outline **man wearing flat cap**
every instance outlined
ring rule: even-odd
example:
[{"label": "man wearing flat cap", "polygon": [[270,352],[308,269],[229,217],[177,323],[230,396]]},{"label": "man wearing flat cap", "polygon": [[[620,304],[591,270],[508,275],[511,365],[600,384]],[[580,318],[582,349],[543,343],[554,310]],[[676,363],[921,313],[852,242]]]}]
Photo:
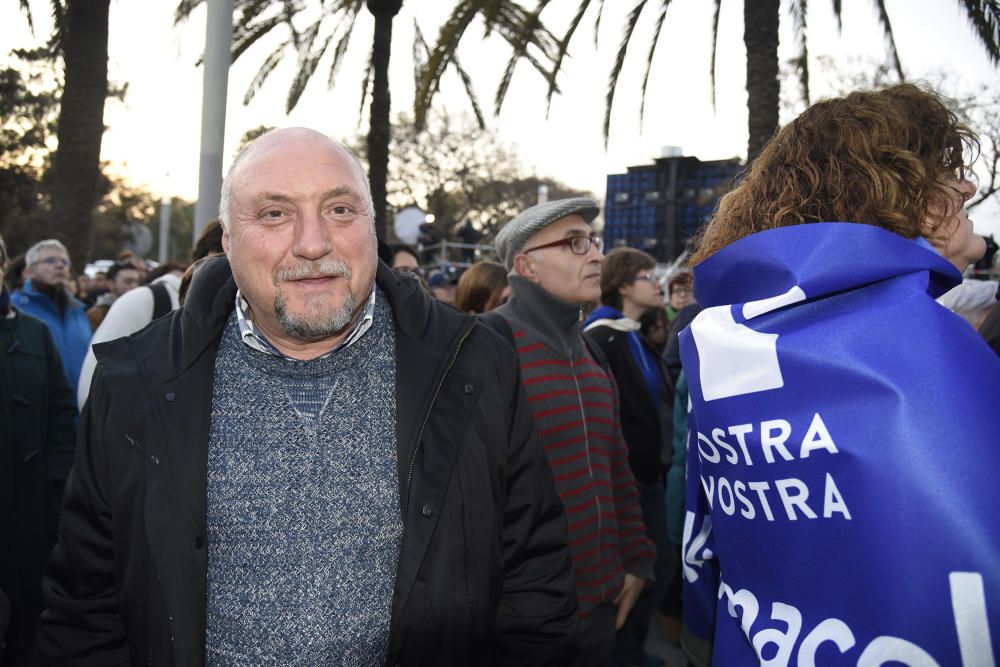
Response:
[{"label": "man wearing flat cap", "polygon": [[647,537],[641,516],[637,491],[619,421],[617,390],[601,353],[588,345],[579,329],[584,306],[599,300],[602,242],[590,225],[599,212],[598,203],[586,197],[549,201],[527,209],[504,226],[496,238],[497,252],[510,273],[511,299],[496,311],[510,326],[539,435],[568,516],[570,546],[583,625],[581,649],[582,664],[609,666],[617,628],[622,626],[645,583],[651,580],[656,550]]}]

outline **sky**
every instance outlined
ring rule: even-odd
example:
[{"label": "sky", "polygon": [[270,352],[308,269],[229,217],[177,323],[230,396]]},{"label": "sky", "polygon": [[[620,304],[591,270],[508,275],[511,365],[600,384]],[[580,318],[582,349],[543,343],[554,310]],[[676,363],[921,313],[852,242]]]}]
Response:
[{"label": "sky", "polygon": [[[510,51],[497,36],[483,40],[481,24],[471,27],[458,54],[472,76],[490,127],[519,153],[524,172],[555,178],[603,198],[607,174],[624,172],[627,166],[648,163],[669,145],[707,161],[746,155],[745,51],[742,40],[742,2],[722,2],[717,63],[716,107],[712,108],[709,75],[712,3],[702,0],[674,0],[670,5],[651,71],[644,123],[638,123],[639,89],[658,2],[649,2],[636,31],[620,78],[607,148],[602,133],[607,76],[631,2],[607,0],[595,49],[593,8],[580,25],[559,81],[563,94],[555,96],[547,118],[544,80],[526,64],[519,65],[500,116],[491,115],[493,93]],[[199,156],[202,69],[196,64],[204,48],[206,10],[200,6],[185,23],[173,24],[174,0],[110,1],[109,78],[129,87],[124,102],[108,102],[102,156],[119,173],[161,195],[196,199]],[[246,87],[271,49],[265,42],[246,52],[230,70],[224,168],[228,165],[245,131],[260,126],[306,125],[346,140],[363,131],[368,117],[359,120],[361,78],[369,50],[372,20],[362,11],[335,86],[328,90],[323,63],[291,115],[283,111],[294,62],[283,62],[247,107],[241,103]],[[1000,84],[1000,71],[991,65],[954,0],[886,0],[900,57],[909,78],[946,79],[950,95]],[[807,25],[814,100],[832,91],[821,62],[833,62],[843,72],[871,69],[885,61],[884,42],[871,1],[843,2],[843,31],[837,32],[830,3],[810,3]],[[413,96],[411,48],[414,20],[430,40],[446,17],[450,4],[441,0],[407,0],[394,25],[390,78],[393,112],[411,109]],[[0,9],[0,43],[11,48],[34,46],[48,35],[49,0],[32,0],[36,34],[32,36],[16,3],[6,1]],[[436,103],[450,112],[472,112],[454,74],[447,76]],[[973,212],[977,232],[1000,234],[1000,204],[990,203]],[[559,34],[577,6],[578,0],[556,0],[542,16]],[[795,55],[792,28],[783,2],[780,55],[784,60]],[[804,108],[793,84],[782,88],[791,107],[782,114],[785,122]]]}]

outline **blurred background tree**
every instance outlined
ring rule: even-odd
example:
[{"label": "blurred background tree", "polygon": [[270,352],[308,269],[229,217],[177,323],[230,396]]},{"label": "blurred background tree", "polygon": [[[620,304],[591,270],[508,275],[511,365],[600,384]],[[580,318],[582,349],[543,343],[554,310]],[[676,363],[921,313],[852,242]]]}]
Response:
[{"label": "blurred background tree", "polygon": [[[433,226],[438,239],[462,241],[461,228],[468,220],[484,243],[488,243],[501,225],[537,201],[540,186],[547,185],[550,198],[593,195],[570,187],[554,179],[532,175],[522,167],[516,149],[502,142],[493,130],[481,128],[471,116],[464,114],[453,115],[442,112],[431,114],[423,128],[416,127],[407,113],[397,114],[394,124],[395,130],[390,146],[387,185],[389,203],[396,210],[413,205],[434,216]],[[363,137],[358,136],[350,144],[364,161],[366,157]]]}]

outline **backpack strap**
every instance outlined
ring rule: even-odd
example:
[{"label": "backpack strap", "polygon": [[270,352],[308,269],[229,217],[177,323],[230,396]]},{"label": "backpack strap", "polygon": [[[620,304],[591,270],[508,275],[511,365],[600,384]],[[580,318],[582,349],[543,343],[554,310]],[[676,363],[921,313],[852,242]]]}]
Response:
[{"label": "backpack strap", "polygon": [[154,302],[153,309],[152,320],[155,320],[169,313],[173,309],[170,295],[165,285],[157,283],[148,286],[153,295]]}]

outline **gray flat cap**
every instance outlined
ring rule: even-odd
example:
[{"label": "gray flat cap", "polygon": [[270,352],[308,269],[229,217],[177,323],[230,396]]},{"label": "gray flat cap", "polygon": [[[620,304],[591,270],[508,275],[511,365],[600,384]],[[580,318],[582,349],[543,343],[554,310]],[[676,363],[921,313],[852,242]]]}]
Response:
[{"label": "gray flat cap", "polygon": [[514,258],[523,247],[529,238],[550,224],[569,215],[578,214],[588,223],[592,222],[597,216],[600,210],[598,203],[592,199],[584,197],[577,197],[550,201],[530,207],[504,225],[495,239],[495,245],[499,258],[509,271],[512,267]]}]

